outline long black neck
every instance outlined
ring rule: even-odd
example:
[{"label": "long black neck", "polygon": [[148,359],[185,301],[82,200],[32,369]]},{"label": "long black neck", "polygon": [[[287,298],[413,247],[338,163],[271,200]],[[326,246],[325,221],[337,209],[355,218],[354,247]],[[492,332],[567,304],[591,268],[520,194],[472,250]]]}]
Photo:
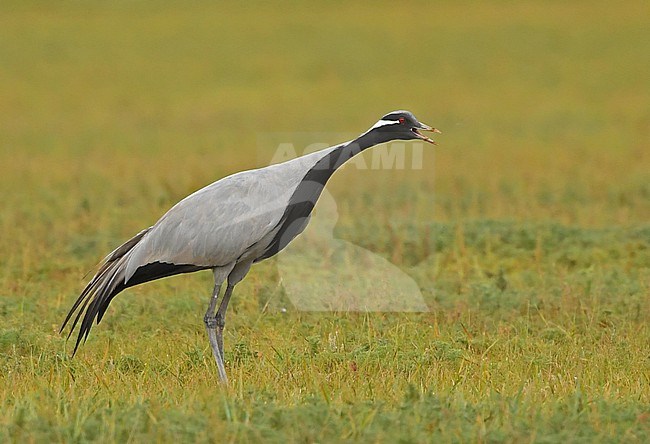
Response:
[{"label": "long black neck", "polygon": [[282,217],[279,223],[279,228],[278,232],[263,255],[255,261],[257,262],[275,255],[280,251],[298,234],[303,230],[316,203],[329,179],[337,169],[354,156],[364,150],[380,143],[387,142],[374,132],[370,131],[347,143],[341,144],[328,153],[315,164],[312,168],[308,170],[291,197]]},{"label": "long black neck", "polygon": [[343,144],[334,149],[318,161],[311,169],[307,171],[300,184],[293,195],[298,199],[311,196],[302,194],[301,187],[309,186],[310,187],[317,184],[323,187],[336,170],[353,157],[368,148],[380,143],[377,136],[372,133],[366,133],[351,141]]}]

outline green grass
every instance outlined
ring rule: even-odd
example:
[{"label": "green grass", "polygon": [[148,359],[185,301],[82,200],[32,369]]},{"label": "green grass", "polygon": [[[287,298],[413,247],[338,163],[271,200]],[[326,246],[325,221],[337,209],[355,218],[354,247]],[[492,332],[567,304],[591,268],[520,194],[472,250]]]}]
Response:
[{"label": "green grass", "polygon": [[[648,2],[443,2],[303,5],[295,1],[278,6],[217,2],[79,2],[7,1],[0,10],[0,442],[300,441],[305,442],[647,442],[650,438],[650,112]],[[82,277],[106,252],[155,220],[177,200],[213,180],[238,170],[265,165],[276,146],[264,144],[271,133],[327,133],[330,140],[364,130],[386,111],[410,108],[421,120],[443,130],[439,147],[425,152],[422,170],[341,170],[328,186],[338,206],[337,236],[383,256],[416,280],[431,311],[427,313],[304,313],[292,309],[273,260],[254,267],[233,298],[226,333],[226,359],[231,385],[220,387],[201,319],[212,287],[210,273],[178,277],[134,288],[116,298],[106,317],[74,359],[70,359],[71,344],[58,335],[58,326],[84,283]]]}]

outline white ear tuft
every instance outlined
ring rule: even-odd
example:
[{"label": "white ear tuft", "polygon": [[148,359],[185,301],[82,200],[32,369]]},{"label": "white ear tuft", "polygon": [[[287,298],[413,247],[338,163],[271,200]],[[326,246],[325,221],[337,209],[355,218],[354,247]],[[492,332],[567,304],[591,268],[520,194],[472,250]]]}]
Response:
[{"label": "white ear tuft", "polygon": [[400,124],[401,123],[397,120],[380,120],[374,124],[371,128],[371,130],[374,129],[385,126]]}]

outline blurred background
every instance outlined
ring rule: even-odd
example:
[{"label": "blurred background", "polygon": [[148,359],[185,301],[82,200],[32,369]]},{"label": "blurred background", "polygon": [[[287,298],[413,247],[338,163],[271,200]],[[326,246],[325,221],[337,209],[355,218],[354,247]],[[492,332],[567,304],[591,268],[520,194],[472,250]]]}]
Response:
[{"label": "blurred background", "polygon": [[[329,185],[340,212],[339,235],[400,262],[401,250],[435,241],[431,223],[480,220],[537,221],[584,227],[630,226],[650,220],[650,89],[650,35],[647,2],[546,2],[328,3],[202,2],[72,2],[3,1],[0,28],[0,183],[4,195],[0,219],[6,276],[15,276],[43,258],[76,257],[86,264],[159,217],[178,199],[228,173],[266,165],[276,150],[269,133],[359,134],[391,109],[411,109],[422,121],[442,129],[439,147],[424,150],[422,169],[362,171],[351,168],[340,172]],[[423,250],[407,260],[414,265],[428,255]]]},{"label": "blurred background", "polygon": [[[357,343],[372,336],[363,329],[373,322],[389,326],[372,333],[409,346],[378,349],[376,363],[396,362],[397,370],[412,358],[390,350],[415,350],[407,331],[422,331],[423,349],[435,339],[447,344],[412,381],[423,390],[456,387],[458,358],[481,361],[487,348],[459,339],[474,328],[499,340],[487,349],[501,356],[489,380],[507,394],[517,376],[527,381],[534,361],[567,372],[566,385],[548,390],[545,376],[529,392],[534,405],[573,387],[574,374],[584,375],[585,390],[606,385],[586,369],[603,368],[599,375],[619,374],[618,395],[640,394],[632,369],[648,368],[635,360],[647,344],[650,190],[650,2],[642,1],[345,2],[73,1],[2,0],[0,12],[0,364],[24,400],[52,388],[51,399],[32,403],[33,415],[71,425],[70,415],[88,408],[83,402],[63,412],[59,399],[86,398],[97,374],[115,375],[110,357],[128,356],[126,367],[145,369],[136,376],[125,371],[125,403],[157,393],[159,377],[172,393],[152,397],[155,406],[186,402],[182,381],[200,381],[210,357],[200,321],[212,278],[206,273],[136,287],[115,301],[104,323],[94,331],[81,359],[70,365],[56,330],[82,284],[81,278],[105,253],[154,221],[179,199],[226,174],[266,165],[277,148],[272,135],[291,134],[359,134],[392,109],[410,109],[421,121],[441,129],[437,147],[425,147],[422,169],[341,170],[328,186],[337,206],[336,236],[378,254],[414,278],[436,318],[378,318],[342,325],[335,315],[290,324],[261,314],[280,297],[273,261],[256,266],[233,301],[227,340],[227,359],[234,379],[258,396],[277,377],[279,397],[290,403],[331,383],[353,401],[367,388],[348,379],[347,354],[338,368],[329,354],[318,355],[296,380],[297,396],[268,365],[291,365],[275,356],[306,347],[292,327],[301,324],[314,347],[340,334]],[[539,358],[573,331],[620,322],[633,339],[600,350],[599,341],[564,341],[563,357]],[[373,398],[391,399],[406,391],[402,374],[379,365]],[[523,322],[536,345],[526,362],[516,361],[508,337]],[[7,423],[21,417],[10,394],[0,394]],[[145,363],[164,362],[188,378],[146,370]],[[77,366],[78,386],[68,386],[73,394],[57,391],[68,378],[67,365]],[[594,346],[587,365],[575,370],[573,357]],[[544,322],[525,317],[532,302],[542,309]],[[336,375],[310,385],[324,367]],[[483,388],[462,391],[468,399],[477,399]],[[467,381],[485,381],[468,367]],[[37,375],[49,367],[51,386]],[[160,325],[159,319],[174,319],[173,325]]]},{"label": "blurred background", "polygon": [[[383,256],[415,277],[423,290],[443,282],[444,269],[464,275],[526,270],[525,260],[489,256],[491,245],[512,242],[511,230],[520,230],[522,247],[551,252],[572,233],[564,229],[630,229],[644,226],[650,218],[650,33],[647,2],[516,2],[325,3],[189,2],[9,2],[3,3],[0,21],[0,185],[2,192],[0,226],[5,288],[16,294],[39,294],[46,279],[59,311],[79,286],[78,279],[109,250],[154,221],[180,198],[217,179],[240,170],[265,166],[278,150],[278,133],[300,153],[311,138],[336,143],[365,130],[388,111],[409,108],[424,122],[442,129],[438,147],[424,147],[421,169],[342,169],[328,185],[339,212],[335,235]],[[583,258],[584,265],[608,258],[594,253]],[[563,253],[551,260],[576,261],[575,254]],[[476,256],[467,253],[468,242],[478,249]]]},{"label": "blurred background", "polygon": [[68,211],[82,200],[92,207],[93,224],[102,224],[103,211],[123,211],[127,221],[137,218],[125,233],[150,221],[179,197],[232,171],[259,166],[258,135],[270,132],[361,132],[389,110],[405,108],[445,132],[434,155],[426,155],[427,168],[403,175],[386,172],[343,175],[331,184],[338,199],[355,198],[384,184],[426,187],[437,196],[435,217],[550,218],[566,223],[597,225],[648,221],[648,144],[650,123],[648,3],[628,1],[612,6],[610,2],[418,2],[328,3],[201,2],[70,2],[6,1],[0,17],[0,141],[3,188],[9,196],[2,201],[12,209],[40,207],[56,227],[75,216]]},{"label": "blurred background", "polygon": [[[277,133],[300,146],[312,134],[328,135],[334,144],[339,134],[358,134],[393,109],[410,109],[424,122],[442,129],[438,147],[425,147],[421,169],[345,169],[328,185],[338,209],[337,236],[376,252],[402,268],[421,266],[420,286],[427,287],[447,264],[472,273],[476,258],[463,260],[466,228],[484,241],[495,231],[523,227],[527,244],[550,250],[569,233],[551,234],[549,226],[598,229],[642,227],[650,219],[650,87],[650,33],[647,2],[525,2],[318,3],[210,2],[57,2],[3,2],[0,29],[0,184],[3,194],[0,225],[6,288],[22,289],[47,277],[56,293],[57,308],[77,286],[76,280],[108,250],[153,222],[176,201],[204,185],[233,172],[267,165],[277,149]],[[434,264],[430,253],[450,247],[450,257]],[[497,262],[486,268],[517,270],[517,263]]]}]

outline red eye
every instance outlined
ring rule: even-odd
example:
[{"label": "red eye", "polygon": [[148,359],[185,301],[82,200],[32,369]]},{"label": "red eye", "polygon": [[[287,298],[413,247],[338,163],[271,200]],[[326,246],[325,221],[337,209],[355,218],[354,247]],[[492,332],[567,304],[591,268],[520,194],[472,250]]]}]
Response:
[{"label": "red eye", "polygon": [[405,122],[405,119],[402,117],[401,117],[398,119],[400,124],[401,124]]}]

